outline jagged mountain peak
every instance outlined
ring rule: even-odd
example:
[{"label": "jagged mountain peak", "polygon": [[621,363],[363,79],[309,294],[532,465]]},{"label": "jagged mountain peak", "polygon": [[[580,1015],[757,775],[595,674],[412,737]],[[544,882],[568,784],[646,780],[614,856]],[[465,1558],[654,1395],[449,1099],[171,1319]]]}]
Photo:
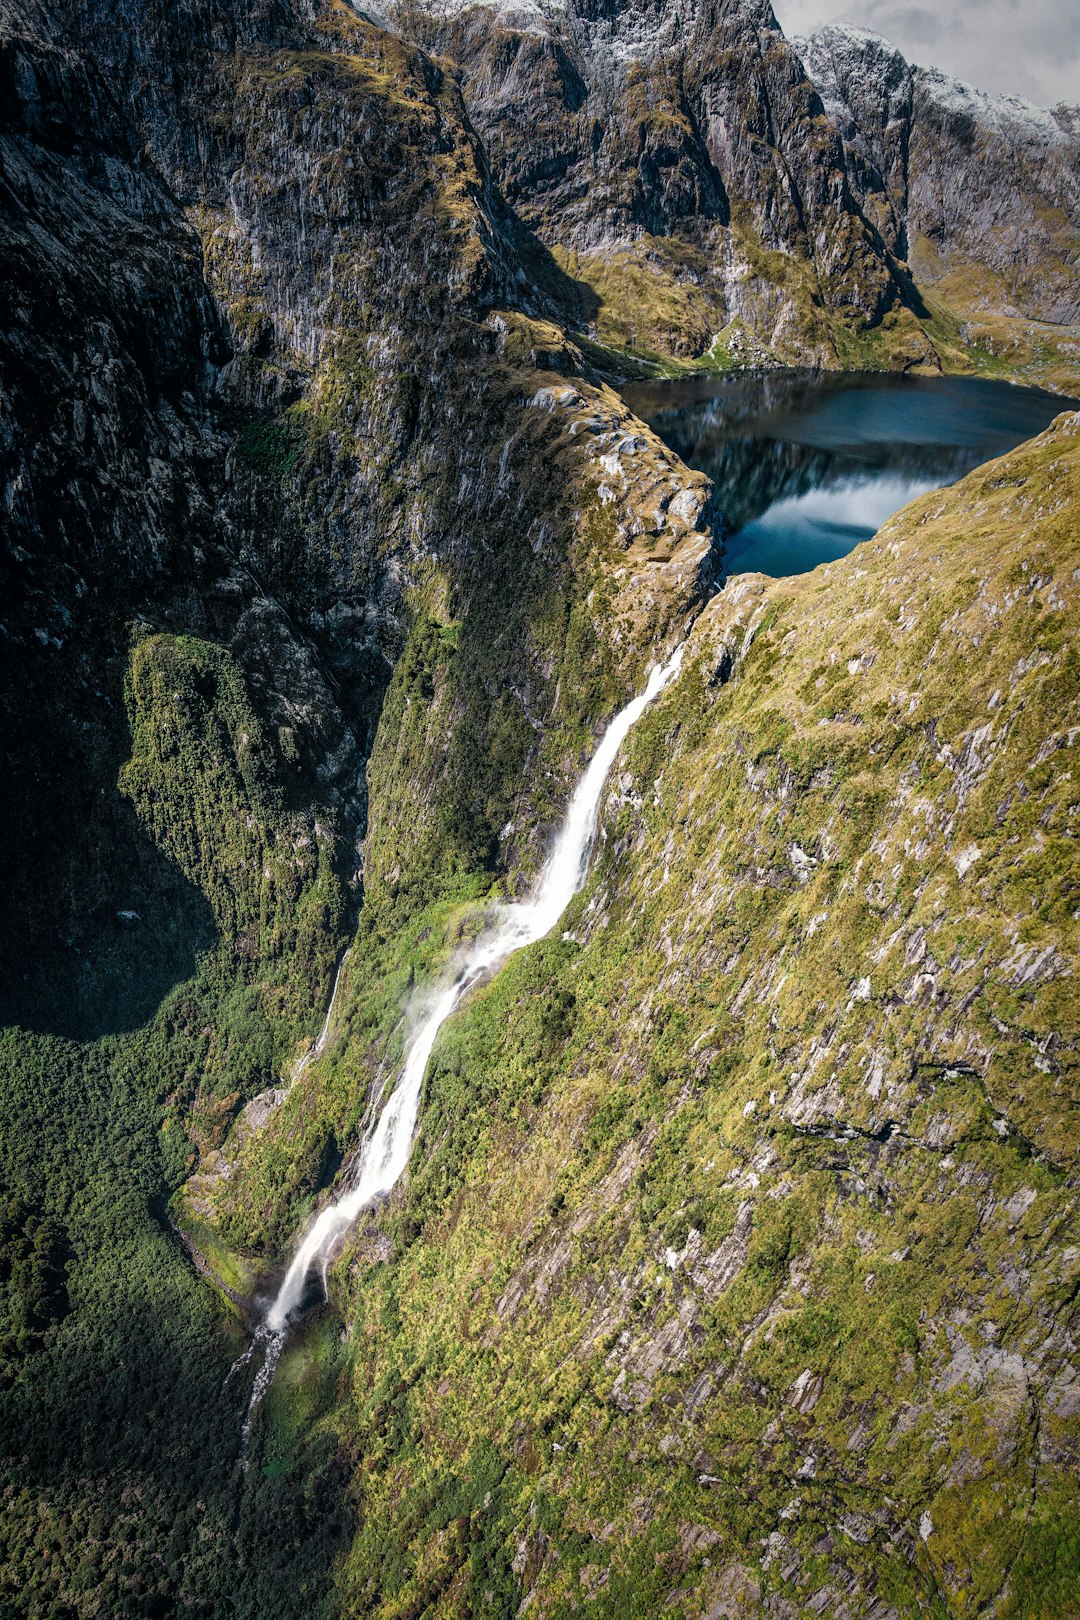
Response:
[{"label": "jagged mountain peak", "polygon": [[880,81],[910,81],[914,70],[901,51],[883,36],[873,31],[845,24],[829,24],[809,35],[792,36],[791,44],[801,58],[818,89],[826,96],[834,80],[854,76]]},{"label": "jagged mountain peak", "polygon": [[396,26],[408,27],[419,10],[439,22],[450,23],[487,14],[503,29],[524,34],[555,35],[565,44],[593,58],[593,68],[615,70],[658,59],[684,42],[688,32],[702,25],[710,28],[728,20],[781,34],[769,0],[420,0],[416,3],[390,8]]},{"label": "jagged mountain peak", "polygon": [[859,78],[875,80],[917,79],[923,90],[946,110],[970,117],[1002,134],[1014,136],[1019,133],[1056,142],[1068,141],[1071,108],[1065,104],[1055,109],[1042,108],[1019,94],[987,91],[934,66],[912,63],[889,38],[873,30],[842,23],[831,23],[809,35],[793,37],[791,43],[802,58],[819,89],[829,91],[837,80]]},{"label": "jagged mountain peak", "polygon": [[956,78],[938,68],[916,68],[923,87],[947,110],[974,118],[1003,135],[1014,136],[1018,134],[1030,139],[1041,139],[1064,146],[1070,140],[1070,132],[1062,115],[1071,111],[1065,104],[1055,109],[1043,108],[1017,94],[987,91]]},{"label": "jagged mountain peak", "polygon": [[[828,113],[842,133],[849,169],[865,212],[877,218],[889,247],[909,264],[923,287],[938,287],[961,312],[1070,326],[1077,319],[1080,278],[1080,116],[1072,108],[1042,109],[1020,96],[987,92],[936,69],[913,65],[888,40],[864,30],[834,24],[795,44]],[[1002,332],[985,327],[985,339],[993,353],[1006,339]]]}]

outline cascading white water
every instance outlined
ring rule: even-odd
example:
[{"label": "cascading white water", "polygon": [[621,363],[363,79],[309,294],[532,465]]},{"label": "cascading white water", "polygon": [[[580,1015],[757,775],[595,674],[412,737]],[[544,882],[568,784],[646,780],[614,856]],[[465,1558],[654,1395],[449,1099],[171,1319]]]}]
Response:
[{"label": "cascading white water", "polygon": [[344,972],[351,951],[347,948],[342,954],[333,982],[323,1025],[316,1039],[294,1066],[289,1083],[294,1083],[315,1060],[320,1057],[328,1042],[332,1020]]},{"label": "cascading white water", "polygon": [[409,1042],[401,1075],[379,1119],[362,1148],[354,1183],[316,1218],[294,1257],[264,1323],[263,1336],[270,1341],[252,1404],[269,1383],[289,1318],[302,1304],[312,1268],[319,1266],[324,1276],[337,1242],[363,1209],[395,1185],[410,1156],[425,1072],[438,1032],[469,988],[519,949],[548,935],[584,881],[602,790],[617,753],[634,722],[680,668],[682,647],[665,664],[652,669],[645,690],[613,718],[574,794],[551,855],[532,900],[495,908],[491,925],[467,951],[452,982],[427,1002]]}]

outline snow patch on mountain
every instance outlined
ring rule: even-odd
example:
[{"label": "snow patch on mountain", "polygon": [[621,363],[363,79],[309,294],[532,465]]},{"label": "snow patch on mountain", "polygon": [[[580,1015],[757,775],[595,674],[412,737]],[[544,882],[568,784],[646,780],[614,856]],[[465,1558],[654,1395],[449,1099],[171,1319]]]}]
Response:
[{"label": "snow patch on mountain", "polygon": [[921,87],[940,106],[953,116],[968,116],[1004,140],[1027,145],[1043,145],[1064,148],[1073,140],[1069,127],[1068,107],[1054,110],[1041,108],[1020,96],[988,92],[955,79],[939,69],[916,69]]},{"label": "snow patch on mountain", "polygon": [[913,81],[926,96],[952,118],[969,118],[987,131],[1012,144],[1065,148],[1074,142],[1080,108],[1042,109],[1021,96],[984,91],[935,68],[910,64],[901,51],[882,36],[870,30],[842,24],[831,24],[812,34],[791,41],[830,114],[844,120],[849,117],[852,104],[868,94],[883,98],[905,79]]}]

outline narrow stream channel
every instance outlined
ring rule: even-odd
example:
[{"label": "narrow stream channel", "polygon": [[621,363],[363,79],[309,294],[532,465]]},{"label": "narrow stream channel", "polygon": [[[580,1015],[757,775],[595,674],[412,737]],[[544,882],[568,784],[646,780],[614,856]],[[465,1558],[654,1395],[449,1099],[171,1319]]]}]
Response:
[{"label": "narrow stream channel", "polygon": [[243,1429],[245,1444],[258,1406],[273,1377],[291,1322],[305,1306],[313,1272],[320,1277],[325,1294],[327,1268],[342,1237],[363,1209],[394,1187],[410,1157],[427,1065],[439,1031],[472,986],[499,969],[513,953],[547,936],[585,880],[604,784],[620,748],[637,719],[677,673],[683,654],[680,646],[664,665],[653,667],[644,690],[612,719],[575,791],[532,899],[491,908],[489,925],[459,959],[446,983],[427,992],[406,1015],[413,1027],[398,1080],[362,1147],[352,1181],[319,1213],[300,1242],[278,1292],[247,1351],[232,1368],[237,1371],[261,1348],[264,1356],[256,1377]]}]

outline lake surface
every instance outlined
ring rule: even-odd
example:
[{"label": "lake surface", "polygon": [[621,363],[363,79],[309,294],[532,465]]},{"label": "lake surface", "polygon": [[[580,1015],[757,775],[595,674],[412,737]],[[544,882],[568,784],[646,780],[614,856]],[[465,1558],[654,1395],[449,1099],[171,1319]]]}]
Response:
[{"label": "lake surface", "polygon": [[629,404],[689,466],[702,470],[714,480],[726,538],[726,573],[762,572],[775,577],[801,573],[842,556],[876,532],[895,511],[917,496],[956,481],[974,468],[1042,431],[1057,414],[1078,404],[1059,395],[982,379],[778,371],[725,378],[702,378],[627,386],[623,393]]}]

